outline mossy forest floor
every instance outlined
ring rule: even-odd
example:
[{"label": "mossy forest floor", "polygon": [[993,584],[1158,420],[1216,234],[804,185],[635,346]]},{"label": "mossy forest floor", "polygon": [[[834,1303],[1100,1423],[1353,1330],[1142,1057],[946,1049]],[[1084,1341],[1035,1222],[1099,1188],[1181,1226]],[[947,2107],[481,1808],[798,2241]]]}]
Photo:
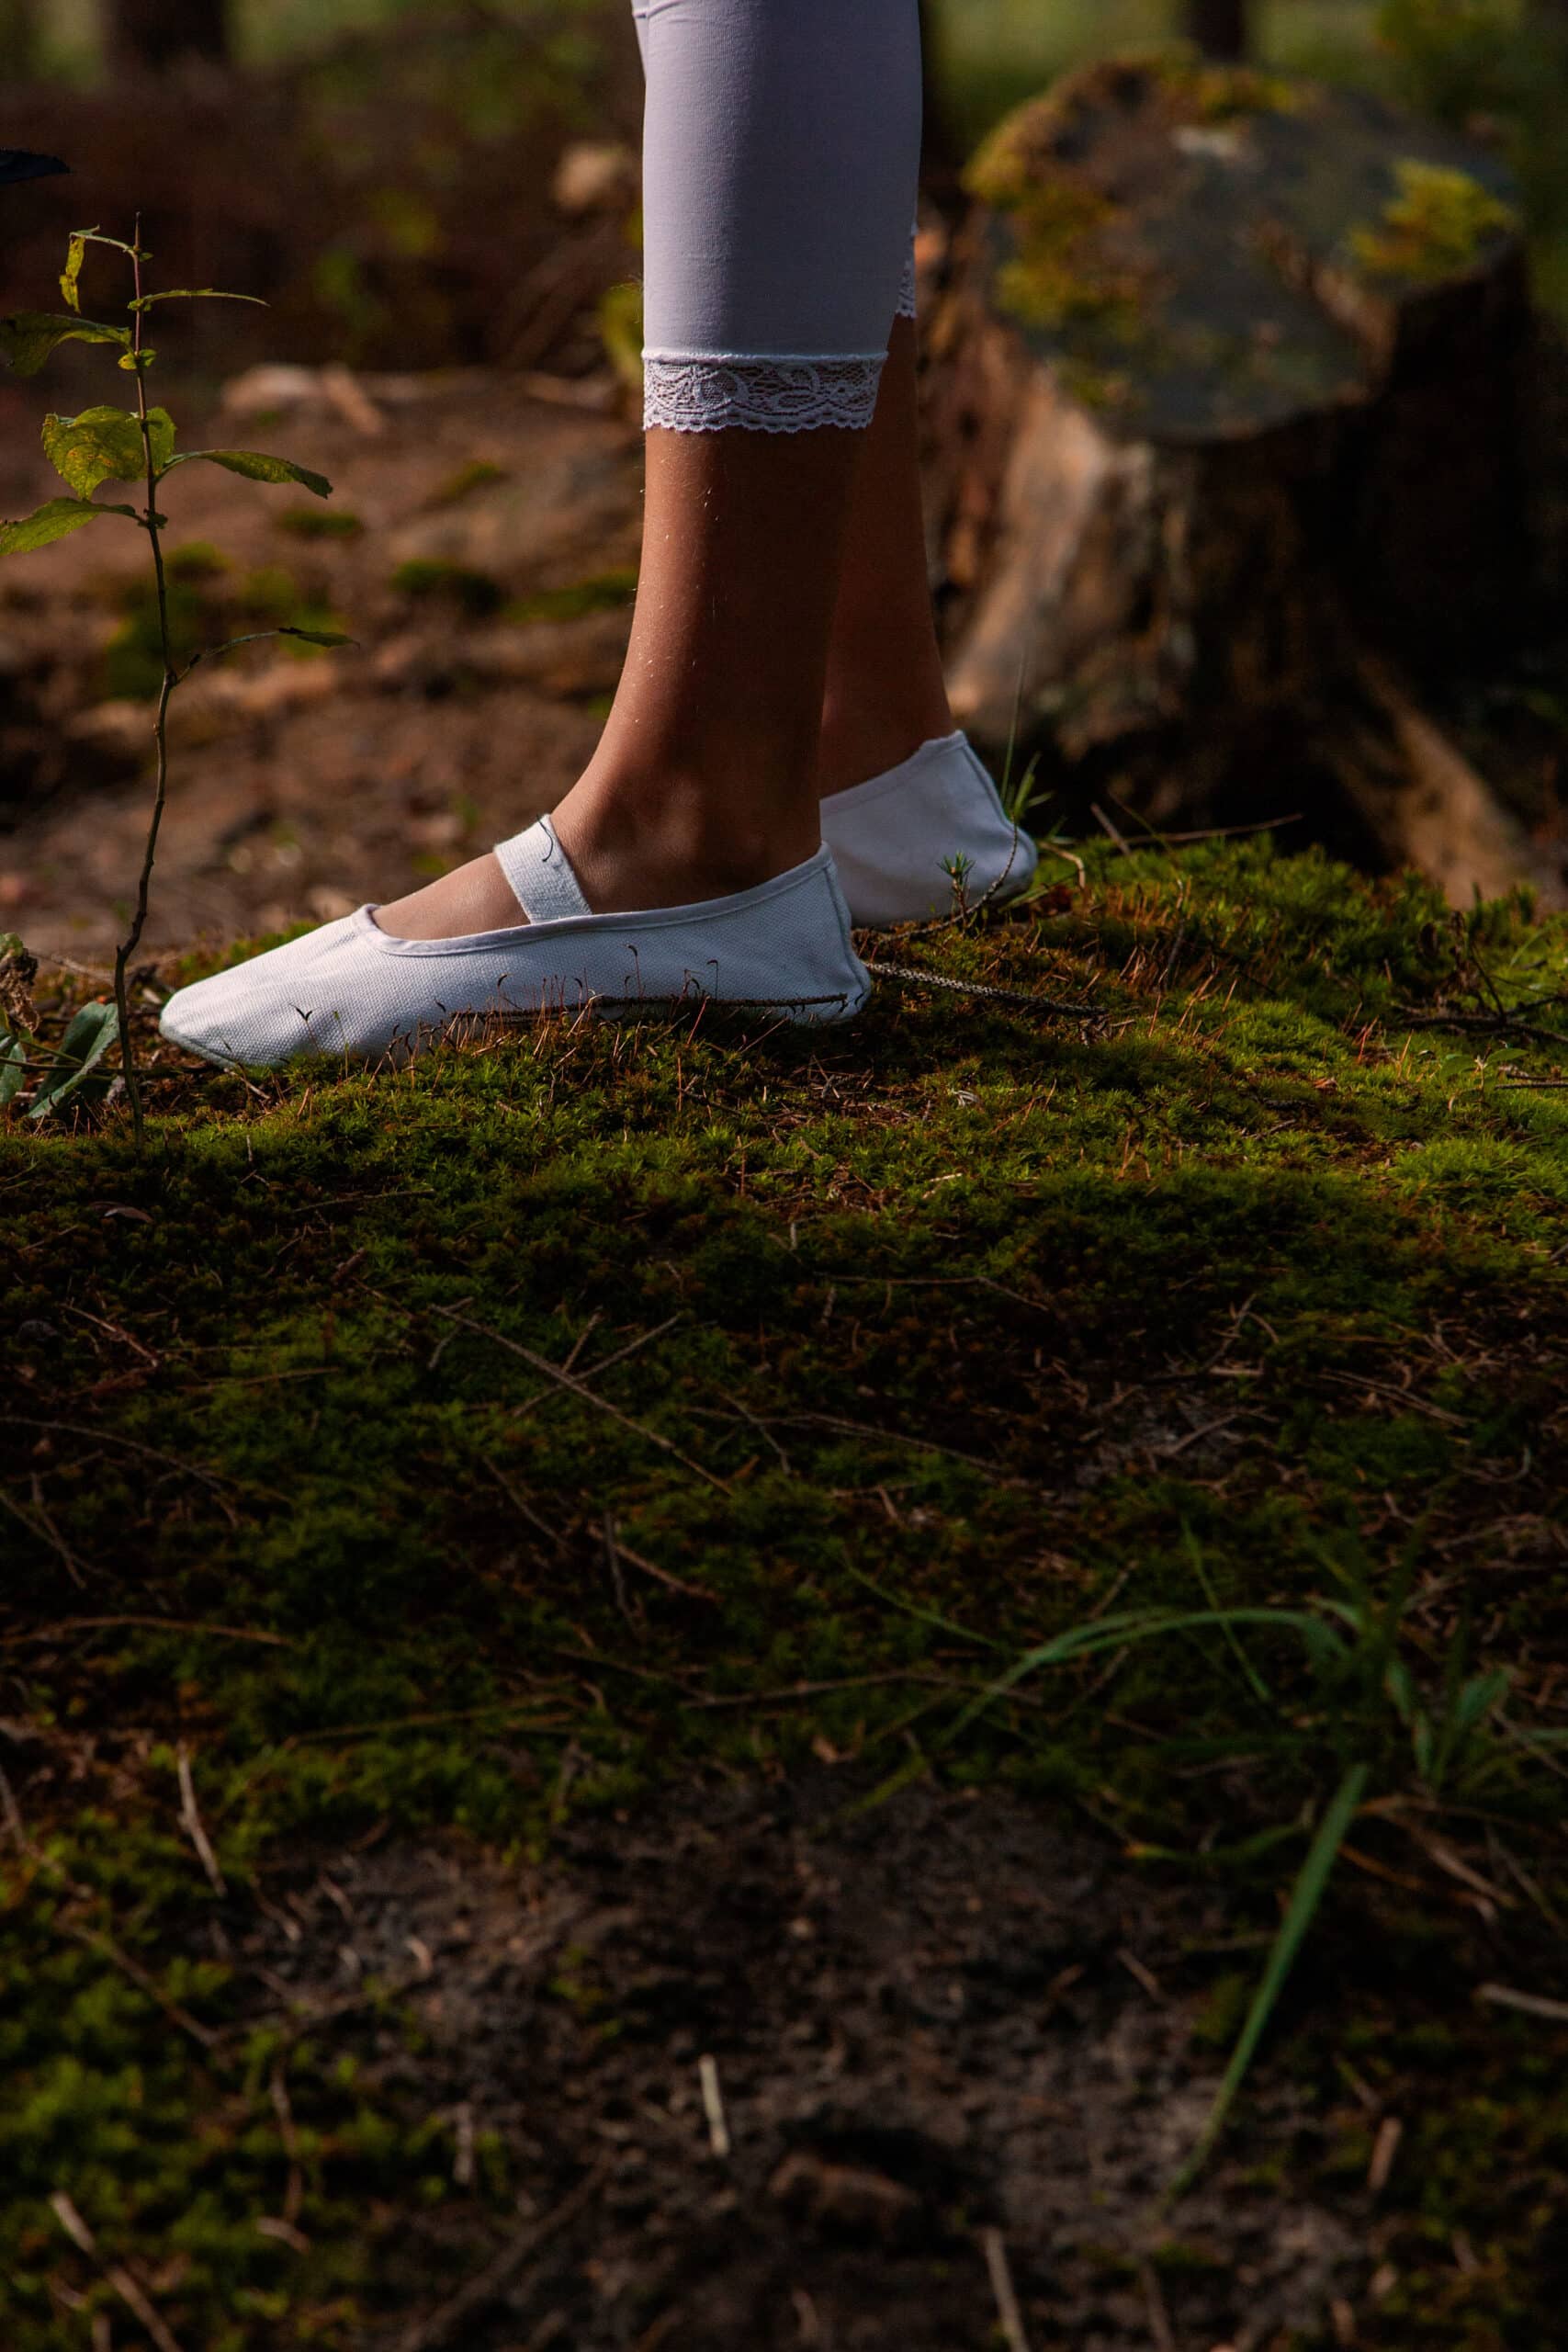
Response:
[{"label": "mossy forest floor", "polygon": [[[7,2352],[463,2346],[463,2352],[678,2352],[1385,2346],[1540,2352],[1568,2290],[1567,1850],[1568,926],[1506,905],[1453,917],[1426,890],[1232,842],[1051,862],[1044,895],[1011,915],[880,945],[886,960],[965,985],[887,978],[861,1024],[818,1036],[714,1022],[556,1024],[458,1046],[402,1072],[219,1076],[147,1044],[152,1135],[138,1160],[119,1106],[0,1133],[8,1364],[4,1478],[0,2330]],[[1173,2199],[1316,1828],[1354,1767],[1366,1772],[1343,1852],[1219,2146]]]}]

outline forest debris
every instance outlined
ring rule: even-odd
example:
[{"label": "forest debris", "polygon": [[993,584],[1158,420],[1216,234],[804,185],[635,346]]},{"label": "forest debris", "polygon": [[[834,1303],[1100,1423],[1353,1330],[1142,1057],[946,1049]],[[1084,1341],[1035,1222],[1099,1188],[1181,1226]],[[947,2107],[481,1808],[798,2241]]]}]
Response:
[{"label": "forest debris", "polygon": [[26,948],[21,939],[14,933],[0,933],[0,1022],[29,1030],[36,1029],[38,1017],[31,992],[39,960]]},{"label": "forest debris", "polygon": [[386,420],[359,380],[346,366],[333,363],[320,370],[320,388],[325,398],[355,430],[368,437],[379,436],[386,429]]},{"label": "forest debris", "polygon": [[541,2220],[528,2222],[466,2287],[426,2318],[407,2328],[396,2341],[393,2352],[436,2352],[437,2346],[468,2341],[466,2330],[494,2303],[526,2261],[543,2245],[568,2227],[592,2202],[604,2182],[609,2165],[602,2160],[557,2207]]},{"label": "forest debris", "polygon": [[551,198],[557,209],[571,218],[634,204],[637,198],[640,175],[637,160],[626,144],[617,141],[576,141],[564,148],[551,184]]},{"label": "forest debris", "polygon": [[386,420],[362,379],[340,362],[314,368],[281,363],[262,363],[226,381],[220,393],[220,409],[235,417],[248,417],[276,411],[319,405],[333,410],[364,437],[376,437],[386,430]]},{"label": "forest debris", "polygon": [[716,2059],[705,2052],[698,2058],[699,2083],[712,2153],[722,2162],[731,2154],[731,2143]]},{"label": "forest debris", "polygon": [[1568,2002],[1490,1983],[1479,1987],[1475,1997],[1483,2003],[1512,2010],[1555,2023],[1568,2024]]},{"label": "forest debris", "polygon": [[227,1894],[226,1884],[198,1811],[188,1748],[182,1743],[177,1751],[177,1771],[181,1798],[180,1822],[194,1848],[213,1892],[221,1898]]},{"label": "forest debris", "polygon": [[1412,865],[1438,883],[1452,907],[1469,909],[1476,898],[1500,897],[1524,880],[1533,887],[1543,910],[1568,908],[1568,890],[1561,854],[1553,857],[1532,843],[1524,827],[1430,718],[1427,717],[1387,665],[1369,656],[1360,662],[1360,677],[1389,721],[1404,770],[1389,781],[1348,761],[1340,774],[1393,865]]},{"label": "forest debris", "polygon": [[1387,2186],[1404,2132],[1404,2122],[1396,2116],[1386,2116],[1380,2125],[1369,2167],[1367,2185],[1370,2194],[1379,2195]]},{"label": "forest debris", "polygon": [[108,2284],[130,2310],[160,2352],[182,2352],[178,2342],[170,2331],[130,2271],[124,2265],[104,2262],[93,2233],[67,2192],[56,2189],[48,2199],[61,2225],[80,2251],[96,2263]]},{"label": "forest debris", "polygon": [[870,2233],[889,2243],[906,2234],[919,2219],[923,2202],[916,2191],[882,2173],[863,2166],[831,2162],[810,2151],[797,2151],[785,2157],[770,2180],[770,2196],[816,2223],[856,2233]]},{"label": "forest debris", "polygon": [[993,2227],[982,2230],[980,2236],[999,2323],[1009,2352],[1030,2352],[1021,2308],[1012,2278],[1005,2241],[1000,2231]]},{"label": "forest debris", "polygon": [[558,580],[561,563],[581,563],[584,548],[596,549],[598,569],[607,570],[634,550],[637,507],[633,454],[598,419],[560,417],[556,426],[552,462],[482,486],[458,503],[418,515],[389,534],[385,555],[394,568],[412,563],[447,565],[523,585],[534,578]]}]

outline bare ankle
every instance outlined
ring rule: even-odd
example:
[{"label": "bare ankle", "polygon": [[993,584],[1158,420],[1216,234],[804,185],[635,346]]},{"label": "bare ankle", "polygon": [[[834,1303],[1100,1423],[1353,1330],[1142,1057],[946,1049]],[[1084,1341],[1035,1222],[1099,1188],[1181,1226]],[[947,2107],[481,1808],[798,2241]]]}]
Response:
[{"label": "bare ankle", "polygon": [[856,705],[851,698],[825,706],[818,759],[818,785],[821,797],[828,797],[883,774],[911,757],[924,743],[953,732],[953,721],[945,702],[929,698],[904,710],[877,709]]},{"label": "bare ankle", "polygon": [[818,844],[814,808],[773,810],[762,794],[753,800],[745,777],[729,778],[728,793],[719,793],[705,779],[677,773],[656,776],[595,776],[592,771],[555,810],[552,822],[591,906],[604,912],[695,902],[751,888],[810,857]]}]

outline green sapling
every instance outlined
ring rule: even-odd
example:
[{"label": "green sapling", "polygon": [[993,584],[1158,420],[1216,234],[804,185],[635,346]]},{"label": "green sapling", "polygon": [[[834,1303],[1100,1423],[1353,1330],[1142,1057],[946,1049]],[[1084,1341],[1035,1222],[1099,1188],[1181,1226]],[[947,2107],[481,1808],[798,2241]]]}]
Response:
[{"label": "green sapling", "polygon": [[[154,791],[130,930],[115,953],[115,1007],[94,1006],[78,1014],[29,1105],[34,1117],[59,1106],[98,1063],[116,1028],[137,1147],[143,1143],[144,1114],[130,1036],[128,973],[144,927],[168,781],[166,726],[170,697],[201,661],[260,639],[288,636],[329,648],[353,642],[343,634],[281,626],[253,631],[196,652],[181,670],[171,639],[159,491],[175,468],[199,458],[261,483],[296,483],[323,500],[332,494],[325,478],[281,458],[237,448],[178,450],[174,420],[165,409],[147,403],[146,377],[157,356],[143,335],[148,311],[160,301],[209,299],[255,301],[259,299],[205,287],[147,291],[142,268],[152,254],[141,246],[139,214],[130,243],[90,230],[72,234],[60,287],[69,310],[62,314],[24,312],[0,320],[0,351],[18,375],[34,375],[59,345],[75,340],[112,349],[118,368],[135,377],[135,408],[98,405],[73,416],[49,414],[42,426],[42,447],[72,494],[50,500],[23,520],[0,525],[0,555],[22,553],[49,544],[106,515],[128,519],[147,534],[155,590],[163,673],[152,727],[155,750]],[[128,327],[103,323],[81,316],[78,288],[88,245],[103,245],[126,257],[131,278]],[[136,482],[145,497],[144,506],[97,501],[93,494],[106,482]],[[0,1035],[0,1067],[19,1070],[25,1055],[12,1048],[39,1042]]]}]

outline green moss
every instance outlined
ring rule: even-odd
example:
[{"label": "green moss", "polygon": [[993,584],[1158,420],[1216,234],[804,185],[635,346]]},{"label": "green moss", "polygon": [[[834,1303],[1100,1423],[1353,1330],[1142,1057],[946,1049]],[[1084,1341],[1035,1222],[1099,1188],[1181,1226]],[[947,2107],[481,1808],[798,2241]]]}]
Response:
[{"label": "green moss", "polygon": [[169,578],[190,582],[219,578],[233,571],[233,560],[209,541],[192,540],[185,542],[166,551],[164,558],[165,572]]},{"label": "green moss", "polygon": [[1415,282],[1436,282],[1472,266],[1491,242],[1517,233],[1522,224],[1518,212],[1469,174],[1405,158],[1395,166],[1399,187],[1376,227],[1357,229],[1351,232],[1351,247],[1358,266],[1368,277],[1401,277]]},{"label": "green moss", "polygon": [[414,600],[449,599],[466,615],[474,618],[491,616],[506,604],[505,589],[491,575],[471,568],[435,559],[412,559],[400,564],[393,572],[390,583],[395,592]]},{"label": "green moss", "polygon": [[443,481],[431,495],[428,503],[434,507],[443,507],[459,503],[479,490],[492,486],[510,478],[506,469],[490,460],[475,459],[467,462]]},{"label": "green moss", "polygon": [[294,537],[309,540],[354,537],[362,535],[366,527],[363,518],[351,509],[330,508],[318,503],[307,505],[301,503],[273,511],[272,518],[276,527]]},{"label": "green moss", "polygon": [[[213,1901],[178,1826],[181,1743],[233,1899],[329,1842],[423,1831],[539,1852],[578,1808],[626,1807],[688,1774],[785,1772],[818,1742],[886,1770],[911,1725],[932,1770],[1100,1820],[1162,1872],[1199,1857],[1204,1894],[1252,1937],[1210,1994],[1203,2030],[1228,2041],[1322,1794],[1353,1748],[1388,1806],[1358,1825],[1357,1849],[1408,1880],[1433,1795],[1379,1651],[1334,1611],[1372,1611],[1432,1723],[1478,1672],[1510,1668],[1509,1723],[1526,1727],[1563,1659],[1562,1422],[1551,1348],[1568,1307],[1562,1237],[1568,1097],[1509,1089],[1568,1063],[1568,926],[1513,900],[1456,917],[1414,878],[1376,885],[1262,842],[1120,856],[1094,845],[1074,900],[899,945],[944,978],[1100,1001],[1100,1031],[997,1000],[886,983],[857,1028],[816,1036],[728,1023],[546,1023],[378,1075],[331,1065],[255,1079],[158,1065],[152,1150],[138,1160],[114,1105],[75,1132],[0,1121],[0,1190],[11,1235],[8,1397],[29,1429],[10,1476],[5,1629],[66,1628],[7,1648],[14,1770],[32,1849],[0,1852],[0,1965],[18,1993],[0,2016],[0,2263],[15,2352],[54,2352],[62,2179],[113,2259],[171,2265],[159,2306],[179,2341],[234,2346],[364,2341],[387,2231],[448,2168],[391,2080],[330,2038],[251,2026],[256,1986],[209,1939]],[[1457,1907],[1416,1893],[1337,1968],[1324,2014],[1411,2132],[1390,2194],[1503,2250],[1521,2300],[1540,2284],[1563,2132],[1534,2025],[1477,2021],[1468,1965],[1442,1990]],[[1488,1717],[1449,1761],[1453,1841],[1476,1812],[1554,1901],[1560,1786]],[[1343,1636],[1314,1650],[1283,1621],[1206,1625],[1027,1675],[1016,1697],[969,1712],[1002,1668],[1092,1611],[1294,1609]],[[288,2171],[272,2077],[288,2085],[309,2256],[256,2235]],[[1544,1035],[1442,1027],[1445,1008],[1485,1012],[1481,971]],[[360,2052],[414,2038],[396,1989],[367,1987]],[[1425,2294],[1409,2341],[1460,2347],[1464,2311]],[[567,1956],[556,1995],[614,2032],[584,1960]],[[622,1544],[679,1583],[605,1568],[606,1516]],[[504,2163],[482,2159],[483,2196],[512,2211]],[[1467,1630],[1459,1602],[1483,1560],[1486,1605]]]},{"label": "green moss", "polygon": [[522,624],[542,621],[572,620],[598,611],[622,608],[635,601],[638,574],[633,566],[597,574],[561,588],[539,592],[507,603],[502,617]]},{"label": "green moss", "polygon": [[[1171,123],[1222,124],[1266,111],[1294,111],[1307,100],[1293,85],[1247,68],[1217,67],[1190,56],[1159,54],[1120,58],[1089,69],[1008,117],[984,141],[964,175],[969,192],[1010,220],[1018,249],[998,270],[995,297],[1000,308],[1028,327],[1053,333],[1071,324],[1100,324],[1127,345],[1139,338],[1149,273],[1106,260],[1104,234],[1117,224],[1120,209],[1072,162],[1081,126],[1160,93]],[[1115,373],[1100,370],[1096,405],[1112,405],[1122,396]]]},{"label": "green moss", "polygon": [[[105,647],[100,674],[100,691],[109,697],[152,700],[160,693],[164,672],[160,619],[155,591],[150,579],[120,591],[121,622]],[[220,616],[204,585],[212,575],[209,568],[199,565],[194,572],[176,572],[169,581],[166,605],[170,637],[175,661],[183,662],[202,645],[213,641],[220,632]]]},{"label": "green moss", "polygon": [[1249,66],[1217,64],[1194,56],[1161,59],[1158,70],[1162,85],[1182,119],[1217,126],[1260,114],[1294,114],[1312,103],[1312,92],[1307,86]]}]

